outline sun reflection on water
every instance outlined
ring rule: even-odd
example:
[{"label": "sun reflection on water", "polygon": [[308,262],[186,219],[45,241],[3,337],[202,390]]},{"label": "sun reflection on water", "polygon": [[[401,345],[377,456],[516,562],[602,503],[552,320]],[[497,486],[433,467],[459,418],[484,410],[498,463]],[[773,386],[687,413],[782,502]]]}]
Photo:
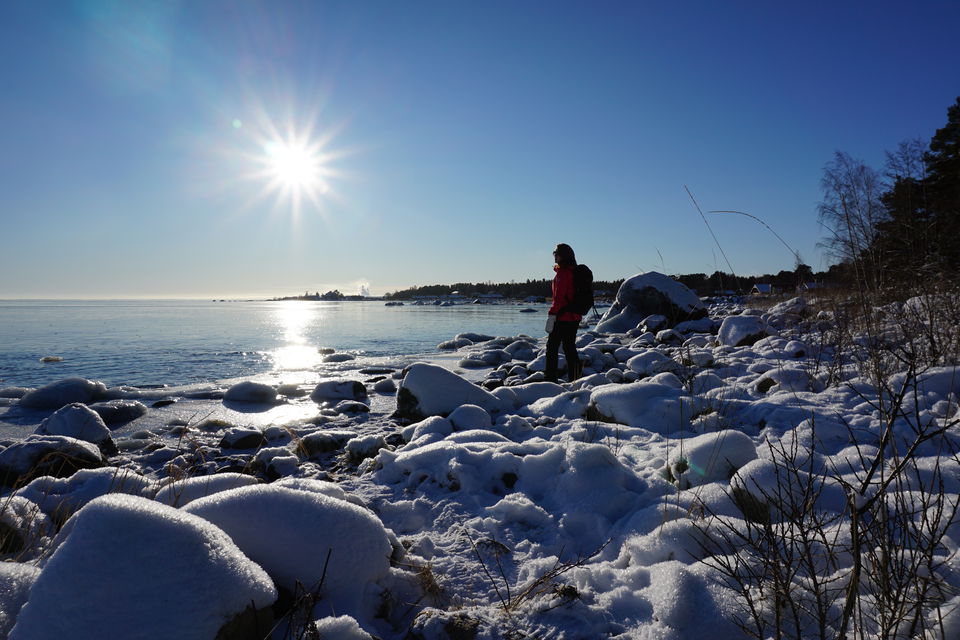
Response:
[{"label": "sun reflection on water", "polygon": [[305,334],[307,328],[321,319],[320,309],[313,305],[298,301],[280,302],[274,312],[276,326],[281,329],[285,344],[271,352],[270,356],[273,361],[275,371],[298,371],[309,370],[320,364],[322,356],[314,345],[308,344]]}]

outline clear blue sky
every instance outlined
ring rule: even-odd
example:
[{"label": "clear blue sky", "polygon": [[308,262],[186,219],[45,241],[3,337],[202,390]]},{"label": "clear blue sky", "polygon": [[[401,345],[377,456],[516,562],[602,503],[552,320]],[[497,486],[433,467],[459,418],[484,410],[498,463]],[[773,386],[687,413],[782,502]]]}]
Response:
[{"label": "clear blue sky", "polygon": [[[823,166],[838,149],[880,168],[886,151],[908,138],[929,139],[960,92],[960,2],[515,2],[137,1],[7,0],[0,4],[0,275],[0,297],[265,296],[333,289],[355,294],[363,282],[376,294],[420,284],[550,278],[552,246],[569,242],[600,280],[653,270],[676,274],[728,269],[683,186],[688,185],[704,210],[736,209],[761,217],[817,270],[827,267],[817,249],[816,209]],[[745,275],[793,269],[793,257],[767,228],[741,215],[706,214],[736,273]],[[277,148],[307,160],[307,168],[277,164]]]}]

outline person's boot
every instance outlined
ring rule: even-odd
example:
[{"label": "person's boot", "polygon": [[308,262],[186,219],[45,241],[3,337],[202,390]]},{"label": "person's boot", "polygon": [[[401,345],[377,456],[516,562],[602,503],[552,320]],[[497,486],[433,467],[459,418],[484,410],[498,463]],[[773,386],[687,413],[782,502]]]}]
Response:
[{"label": "person's boot", "polygon": [[578,379],[582,376],[583,367],[582,362],[578,360],[570,365],[569,369],[569,381],[572,382]]}]

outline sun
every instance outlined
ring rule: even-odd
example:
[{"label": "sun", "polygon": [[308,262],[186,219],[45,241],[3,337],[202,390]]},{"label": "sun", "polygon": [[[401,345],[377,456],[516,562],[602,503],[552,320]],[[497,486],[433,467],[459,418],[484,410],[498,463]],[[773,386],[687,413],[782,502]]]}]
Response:
[{"label": "sun", "polygon": [[265,161],[272,180],[276,185],[288,190],[301,190],[315,188],[323,182],[321,159],[317,153],[301,143],[282,141],[272,141],[264,144]]},{"label": "sun", "polygon": [[260,197],[266,200],[272,200],[274,211],[289,211],[294,220],[299,220],[303,212],[310,211],[323,215],[329,200],[333,195],[329,183],[341,173],[334,168],[335,161],[342,153],[328,148],[335,131],[330,131],[320,134],[311,126],[298,128],[290,124],[281,128],[265,117],[266,122],[252,138],[256,145],[248,155],[252,161],[254,169],[248,176],[261,185]]}]

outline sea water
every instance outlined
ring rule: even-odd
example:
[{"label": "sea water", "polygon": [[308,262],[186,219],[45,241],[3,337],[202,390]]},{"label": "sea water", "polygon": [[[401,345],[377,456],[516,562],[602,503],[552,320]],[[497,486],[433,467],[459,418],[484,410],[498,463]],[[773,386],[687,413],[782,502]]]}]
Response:
[{"label": "sea water", "polygon": [[[323,348],[364,356],[388,356],[436,353],[438,344],[466,331],[496,336],[543,335],[546,305],[519,304],[466,304],[450,306],[419,305],[385,306],[384,301],[185,301],[181,300],[13,301],[0,301],[0,387],[35,387],[73,376],[103,381],[109,386],[183,385],[254,376],[276,370],[305,370],[323,367]],[[535,313],[522,313],[523,309],[536,309]]]}]

